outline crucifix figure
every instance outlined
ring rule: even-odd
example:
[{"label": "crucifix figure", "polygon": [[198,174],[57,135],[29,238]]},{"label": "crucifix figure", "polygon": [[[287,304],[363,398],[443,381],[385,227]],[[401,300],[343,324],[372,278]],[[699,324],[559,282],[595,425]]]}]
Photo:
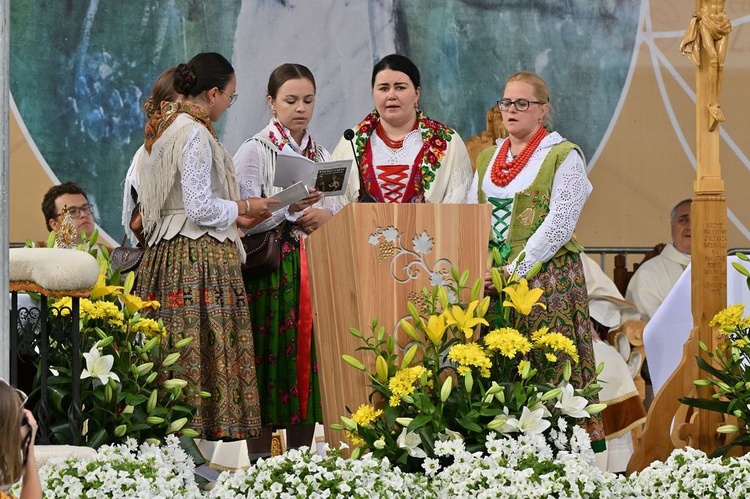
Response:
[{"label": "crucifix figure", "polygon": [[709,58],[710,67],[708,71],[709,91],[708,110],[711,117],[708,131],[714,131],[719,122],[725,121],[719,102],[719,92],[722,81],[724,60],[726,55],[729,33],[733,30],[725,9],[725,0],[704,0],[700,10],[695,12],[684,36],[680,48],[682,54],[690,58],[700,68],[700,50],[702,45]]}]

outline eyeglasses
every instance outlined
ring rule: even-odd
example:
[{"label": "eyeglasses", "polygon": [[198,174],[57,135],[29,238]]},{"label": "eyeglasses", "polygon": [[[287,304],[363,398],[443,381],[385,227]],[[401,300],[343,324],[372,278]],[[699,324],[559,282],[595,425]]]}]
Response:
[{"label": "eyeglasses", "polygon": [[229,95],[229,107],[230,107],[235,103],[238,98],[238,94],[235,92],[230,95],[225,92],[224,91],[217,88],[217,90],[223,94],[228,95]]},{"label": "eyeglasses", "polygon": [[[77,206],[67,207],[67,212],[74,218],[90,215],[92,212],[93,204],[88,203],[81,206]],[[61,217],[62,213],[57,215],[57,217]]]},{"label": "eyeglasses", "polygon": [[538,101],[531,101],[527,99],[518,99],[514,101],[507,99],[502,99],[497,101],[498,108],[502,111],[506,111],[510,110],[511,105],[515,106],[516,110],[520,112],[528,111],[530,104],[546,104],[546,102]]}]

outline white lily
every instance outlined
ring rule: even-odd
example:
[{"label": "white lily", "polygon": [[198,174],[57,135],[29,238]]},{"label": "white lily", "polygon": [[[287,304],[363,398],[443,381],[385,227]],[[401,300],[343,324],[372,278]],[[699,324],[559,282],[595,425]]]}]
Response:
[{"label": "white lily", "polygon": [[423,459],[427,457],[426,453],[419,446],[421,443],[421,438],[416,433],[408,432],[406,428],[403,429],[397,440],[398,447],[406,450],[410,456]]},{"label": "white lily", "polygon": [[458,432],[446,428],[443,432],[439,433],[438,436],[439,441],[444,441],[463,440],[463,436]]},{"label": "white lily", "polygon": [[487,427],[492,430],[504,434],[514,432],[519,430],[518,425],[518,420],[509,416],[508,408],[504,407],[504,414],[500,414],[487,424]]},{"label": "white lily", "polygon": [[576,418],[585,418],[589,417],[589,413],[584,410],[588,403],[588,402],[584,397],[576,396],[574,393],[574,387],[570,384],[566,383],[563,387],[563,391],[560,393],[558,401],[555,405],[556,408],[560,408],[564,415]]},{"label": "white lily", "polygon": [[[552,425],[548,420],[544,419],[544,412],[542,408],[532,411],[527,407],[523,407],[521,416],[517,421],[514,419],[512,420],[515,424],[518,430],[526,435],[539,434],[543,432]],[[510,419],[506,424],[512,424]]]},{"label": "white lily", "polygon": [[111,372],[114,360],[113,355],[106,355],[102,356],[98,348],[94,345],[89,352],[83,354],[86,362],[86,368],[81,371],[81,379],[92,377],[98,378],[102,384],[106,384],[110,378],[116,381],[121,381],[116,373]]}]

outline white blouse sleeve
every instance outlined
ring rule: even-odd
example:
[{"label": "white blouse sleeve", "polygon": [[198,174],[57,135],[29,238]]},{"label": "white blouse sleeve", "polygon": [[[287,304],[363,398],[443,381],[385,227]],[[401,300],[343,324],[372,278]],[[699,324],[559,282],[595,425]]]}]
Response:
[{"label": "white blouse sleeve", "polygon": [[554,176],[551,193],[549,212],[540,226],[528,240],[524,248],[525,256],[523,261],[515,260],[508,267],[509,273],[515,271],[521,277],[525,276],[534,264],[550,260],[565,243],[571,238],[585,202],[592,190],[592,186],[587,177],[584,161],[576,150],[572,150],[560,166]]},{"label": "white blouse sleeve", "polygon": [[183,151],[183,167],[181,177],[184,205],[187,218],[202,226],[213,227],[220,231],[226,230],[236,221],[238,214],[238,205],[233,201],[213,197],[211,186],[211,176],[213,160],[211,147],[207,139],[200,136],[204,133],[209,134],[200,124],[193,128],[190,138]]},{"label": "white blouse sleeve", "polygon": [[[263,164],[265,160],[260,148],[263,147],[255,140],[248,140],[243,143],[235,154],[233,158],[240,187],[240,197],[243,199],[253,197],[270,197],[268,193],[263,193],[263,183],[261,175],[262,168],[267,167]],[[271,213],[271,217],[250,229],[241,229],[247,234],[257,233],[270,230],[282,223],[287,216],[288,212],[288,208]]]},{"label": "white blouse sleeve", "polygon": [[467,192],[464,202],[470,204],[474,204],[478,203],[478,184],[481,179],[478,178],[479,174],[476,170],[473,175],[473,179]]}]

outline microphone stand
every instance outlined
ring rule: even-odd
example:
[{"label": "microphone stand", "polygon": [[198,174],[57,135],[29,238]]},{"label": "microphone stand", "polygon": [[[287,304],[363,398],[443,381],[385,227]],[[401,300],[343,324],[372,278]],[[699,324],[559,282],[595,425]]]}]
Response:
[{"label": "microphone stand", "polygon": [[355,135],[353,129],[346,129],[344,133],[344,138],[349,141],[353,152],[355,163],[356,163],[360,186],[358,202],[361,203],[378,203],[375,199],[371,197],[367,191],[362,174],[357,156],[356,151],[353,140]]}]

